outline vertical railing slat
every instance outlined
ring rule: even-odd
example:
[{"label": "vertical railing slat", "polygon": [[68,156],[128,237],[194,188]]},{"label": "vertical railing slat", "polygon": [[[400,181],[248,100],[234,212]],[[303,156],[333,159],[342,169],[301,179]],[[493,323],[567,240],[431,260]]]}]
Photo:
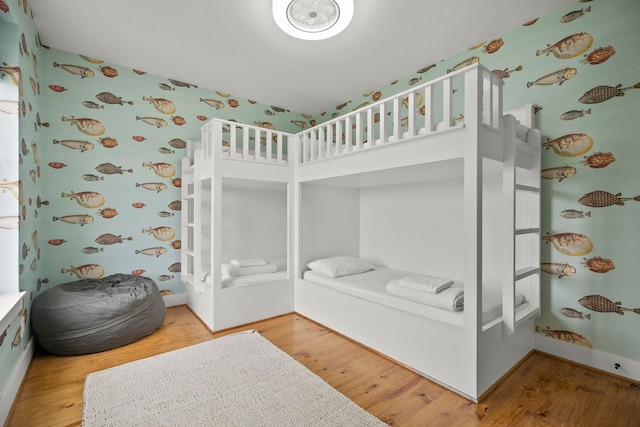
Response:
[{"label": "vertical railing slat", "polygon": [[424,119],[426,133],[431,133],[433,130],[433,96],[432,85],[429,85],[424,88],[424,99],[425,117],[425,121]]},{"label": "vertical railing slat", "polygon": [[381,103],[379,110],[379,123],[378,127],[379,131],[379,139],[381,146],[387,142],[387,127],[385,103]]},{"label": "vertical railing slat", "polygon": [[400,99],[397,97],[393,99],[392,127],[393,125],[393,142],[398,142],[400,138],[401,132],[400,104]]},{"label": "vertical railing slat", "polygon": [[355,145],[355,149],[360,150],[362,147],[362,122],[361,113],[362,112],[358,111],[355,116],[356,126]]},{"label": "vertical railing slat", "polygon": [[443,80],[443,119],[444,129],[449,129],[452,125],[452,99],[453,95],[451,82],[451,78],[446,78],[448,79]]}]

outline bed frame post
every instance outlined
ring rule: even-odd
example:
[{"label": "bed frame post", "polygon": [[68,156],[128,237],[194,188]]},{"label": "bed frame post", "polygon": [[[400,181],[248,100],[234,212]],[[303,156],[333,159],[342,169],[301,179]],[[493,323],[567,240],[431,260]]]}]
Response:
[{"label": "bed frame post", "polygon": [[[478,344],[482,328],[482,288],[483,266],[482,250],[483,200],[483,161],[480,151],[480,144],[476,142],[480,135],[476,134],[466,139],[464,154],[464,228],[465,232],[464,259],[464,292],[465,296],[464,325],[465,346],[469,359],[464,362],[473,364],[471,381],[476,395],[478,384],[478,368],[477,363],[479,352]],[[469,129],[478,129],[480,120],[482,100],[477,97],[482,84],[481,71],[477,66],[465,73],[465,122]]]}]

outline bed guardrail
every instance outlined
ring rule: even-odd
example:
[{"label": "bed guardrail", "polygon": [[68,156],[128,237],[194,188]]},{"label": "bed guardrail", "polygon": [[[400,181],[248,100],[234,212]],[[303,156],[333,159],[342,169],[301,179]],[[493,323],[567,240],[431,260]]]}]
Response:
[{"label": "bed guardrail", "polygon": [[477,63],[468,67],[451,72],[441,77],[414,87],[391,97],[371,103],[366,102],[356,107],[353,111],[299,133],[300,139],[299,163],[305,163],[320,160],[411,139],[420,136],[457,129],[464,126],[464,118],[472,113],[464,108],[471,100],[477,105],[478,119],[485,127],[499,132],[501,128],[502,110],[501,92],[503,82],[489,70]]},{"label": "bed guardrail", "polygon": [[[280,165],[289,165],[288,156],[290,142],[298,139],[294,135],[276,130],[271,125],[257,122],[256,126],[215,118],[205,124],[202,128],[204,158],[218,156],[229,159],[256,162],[263,162]],[[208,141],[209,137],[213,139]]]}]

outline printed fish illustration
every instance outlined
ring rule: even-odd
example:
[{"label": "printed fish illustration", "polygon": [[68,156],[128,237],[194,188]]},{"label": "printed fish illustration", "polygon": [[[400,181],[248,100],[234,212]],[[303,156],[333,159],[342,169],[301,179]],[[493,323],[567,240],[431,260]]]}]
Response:
[{"label": "printed fish illustration", "polygon": [[297,126],[302,129],[306,129],[308,126],[308,124],[306,122],[298,120],[291,120],[291,123]]},{"label": "printed fish illustration", "polygon": [[591,12],[591,6],[589,6],[589,7],[578,10],[573,11],[568,13],[561,18],[560,21],[562,23],[567,23],[572,21],[580,17],[585,15],[586,13]]},{"label": "printed fish illustration", "polygon": [[62,268],[60,273],[68,273],[76,275],[78,279],[99,279],[103,277],[105,272],[104,268],[98,264],[86,264],[76,267],[72,266],[69,268]]},{"label": "printed fish illustration", "polygon": [[82,152],[86,151],[93,150],[94,146],[93,144],[87,141],[71,140],[62,140],[62,141],[54,139],[52,144],[59,144],[71,149],[79,150]]},{"label": "printed fish illustration", "polygon": [[111,233],[106,233],[99,236],[95,239],[95,242],[102,245],[110,245],[118,243],[123,243],[124,240],[132,241],[134,237],[130,236],[124,239],[121,235],[115,235]]},{"label": "printed fish illustration", "polygon": [[20,345],[21,340],[23,336],[23,329],[21,325],[16,332],[16,333],[12,342],[11,347],[16,347]]},{"label": "printed fish illustration", "polygon": [[52,221],[62,221],[71,224],[78,224],[81,226],[92,223],[95,219],[90,215],[81,215],[68,215],[60,217],[54,216]]},{"label": "printed fish illustration", "polygon": [[142,269],[136,269],[131,272],[132,275],[139,275],[143,274],[146,270]]},{"label": "printed fish illustration", "polygon": [[463,68],[479,62],[479,57],[474,56],[472,57],[467,59],[457,64],[453,67],[451,69],[447,69],[447,74],[459,70]]},{"label": "printed fish illustration", "polygon": [[161,118],[149,117],[144,117],[136,116],[136,120],[140,120],[150,125],[155,126],[158,128],[167,126],[167,121]]},{"label": "printed fish illustration", "polygon": [[544,333],[546,336],[563,341],[574,344],[589,348],[593,348],[592,347],[591,343],[583,336],[574,332],[565,330],[554,329],[550,329],[548,326],[544,329],[536,325],[535,330],[540,333]]},{"label": "printed fish illustration", "polygon": [[115,68],[108,66],[104,66],[99,68],[99,70],[105,77],[112,78],[116,77],[119,75],[117,70]]},{"label": "printed fish illustration", "polygon": [[141,202],[134,202],[133,204],[132,202],[132,207],[138,209],[142,208],[146,206],[146,204]]},{"label": "printed fish illustration", "polygon": [[614,194],[601,190],[596,190],[586,194],[579,199],[578,202],[586,206],[593,207],[606,207],[614,205],[624,206],[624,201],[640,201],[640,195],[632,198],[623,198],[621,193]]},{"label": "printed fish illustration", "polygon": [[98,253],[103,251],[103,248],[91,247],[84,247],[82,250],[81,248],[81,252],[85,254],[93,254]]},{"label": "printed fish illustration", "polygon": [[583,319],[590,320],[591,318],[591,314],[584,314],[581,312],[572,308],[567,307],[559,309],[560,313],[567,317],[579,319]]},{"label": "printed fish illustration", "polygon": [[548,234],[542,238],[547,243],[551,242],[554,248],[565,255],[576,256],[580,256],[589,253],[593,249],[593,245],[589,238],[582,234],[569,232],[569,233]]},{"label": "printed fish illustration", "polygon": [[562,136],[546,142],[542,144],[547,149],[552,148],[556,154],[567,157],[580,155],[585,153],[591,149],[593,145],[593,141],[591,137],[583,133],[575,133]]},{"label": "printed fish illustration", "polygon": [[166,226],[162,226],[158,227],[150,228],[146,229],[142,228],[142,233],[148,233],[154,236],[157,240],[164,241],[168,241],[174,238],[176,233],[172,227]]},{"label": "printed fish illustration", "polygon": [[104,177],[100,177],[96,175],[92,174],[84,174],[83,176],[82,174],[82,179],[86,180],[87,181],[97,181],[104,180]]},{"label": "printed fish illustration", "polygon": [[614,162],[616,160],[613,154],[609,152],[605,153],[601,152],[597,152],[589,156],[584,156],[585,160],[581,162],[583,165],[591,167],[596,169],[603,168]]},{"label": "printed fish illustration", "polygon": [[170,217],[175,215],[174,213],[165,211],[160,211],[159,213],[158,211],[158,216],[162,218],[165,218]]},{"label": "printed fish illustration", "polygon": [[186,141],[182,140],[184,139],[177,138],[171,139],[168,143],[170,146],[176,149],[182,149],[186,148]]},{"label": "printed fish illustration", "polygon": [[275,126],[272,123],[268,122],[254,121],[254,125],[258,126],[262,128],[273,130],[276,130]]},{"label": "printed fish illustration", "polygon": [[90,77],[94,77],[95,74],[93,70],[89,69],[89,68],[76,65],[68,64],[60,64],[54,61],[53,66],[57,68],[59,67],[72,74],[80,76],[81,78]]},{"label": "printed fish illustration", "polygon": [[162,289],[164,290],[160,290],[160,295],[164,297],[165,296],[174,295],[174,292],[172,290],[166,289]]},{"label": "printed fish illustration", "polygon": [[57,238],[58,239],[52,239],[48,240],[48,244],[55,246],[58,246],[66,242],[66,240]]},{"label": "printed fish illustration", "polygon": [[175,200],[168,204],[168,208],[172,210],[180,211],[181,209],[181,201],[179,200]]},{"label": "printed fish illustration", "polygon": [[159,147],[158,150],[161,154],[171,154],[175,153],[175,150],[173,150],[163,147]]},{"label": "printed fish illustration", "polygon": [[104,109],[104,105],[100,105],[94,102],[90,101],[83,101],[82,104],[84,106],[87,108],[94,109]]},{"label": "printed fish illustration", "polygon": [[541,271],[554,275],[556,275],[560,278],[567,276],[572,276],[576,274],[576,268],[566,263],[550,263],[542,262],[540,265]]},{"label": "printed fish illustration", "polygon": [[68,197],[73,199],[81,206],[87,208],[96,208],[100,207],[105,203],[105,199],[103,195],[97,192],[89,191],[83,191],[85,192],[72,193],[68,193],[62,192],[60,197]]},{"label": "printed fish illustration", "polygon": [[181,272],[181,263],[179,262],[177,262],[172,264],[168,267],[168,271],[173,272]]},{"label": "printed fish illustration", "polygon": [[133,101],[123,101],[121,97],[119,97],[114,94],[110,92],[101,92],[95,96],[97,99],[107,104],[120,105],[124,105],[125,103],[131,105],[133,105]]},{"label": "printed fish illustration", "polygon": [[170,82],[176,86],[181,87],[190,88],[192,87],[197,88],[198,86],[173,79],[168,79]]},{"label": "printed fish illustration", "polygon": [[59,85],[50,84],[48,87],[52,90],[56,92],[62,92],[68,90],[64,87]]},{"label": "printed fish illustration", "polygon": [[569,219],[575,219],[580,218],[591,217],[591,211],[586,212],[580,211],[573,209],[566,209],[568,210],[564,210],[559,214],[563,217]]},{"label": "printed fish illustration", "polygon": [[560,116],[560,119],[565,120],[573,120],[577,118],[583,117],[592,113],[590,108],[586,110],[571,110],[564,113]]},{"label": "printed fish illustration", "polygon": [[621,307],[621,301],[614,302],[601,295],[594,294],[586,296],[577,301],[584,307],[597,312],[606,313],[616,313],[620,315],[624,315],[624,311],[630,311],[640,315],[640,308],[631,309],[629,308]]},{"label": "printed fish illustration", "polygon": [[550,85],[555,84],[562,85],[566,81],[572,78],[577,74],[577,70],[574,68],[566,68],[543,76],[532,82],[527,82],[527,86],[528,88],[534,85]]},{"label": "printed fish illustration", "polygon": [[166,254],[167,250],[166,248],[162,247],[150,247],[152,248],[147,248],[140,250],[136,250],[135,253],[138,254],[142,254],[146,255],[159,257],[160,256]]},{"label": "printed fish illustration", "polygon": [[164,83],[159,83],[158,86],[160,89],[170,91],[175,91],[175,88],[171,86]]},{"label": "printed fish illustration", "polygon": [[102,217],[106,219],[109,219],[114,217],[118,215],[118,213],[117,209],[108,207],[103,209],[99,210],[98,214]]},{"label": "printed fish illustration", "polygon": [[578,102],[586,104],[591,104],[603,102],[615,97],[624,96],[626,91],[633,89],[640,89],[640,82],[633,86],[624,88],[622,88],[622,84],[619,84],[614,87],[605,85],[597,86],[591,89],[584,94],[578,101]]},{"label": "printed fish illustration", "polygon": [[219,109],[223,109],[226,105],[221,101],[213,99],[208,99],[200,98],[200,102],[203,102],[210,106],[215,108],[219,110]]},{"label": "printed fish illustration", "polygon": [[164,191],[167,189],[167,185],[163,183],[152,182],[150,183],[145,183],[139,184],[141,183],[136,183],[136,187],[141,187],[148,190],[157,192]]},{"label": "printed fish illustration", "polygon": [[583,266],[587,268],[591,271],[597,273],[605,273],[616,268],[612,260],[600,257],[601,256],[597,256],[589,259],[584,258]]},{"label": "printed fish illustration", "polygon": [[496,52],[503,46],[504,42],[502,38],[496,38],[498,39],[491,40],[488,44],[484,46],[484,48],[482,52],[485,53],[491,54]]},{"label": "printed fish illustration", "polygon": [[0,336],[0,346],[1,346],[7,334],[8,326],[7,326]]},{"label": "printed fish illustration", "polygon": [[174,278],[174,275],[168,275],[164,274],[166,275],[161,275],[157,277],[157,280],[160,281],[166,281],[170,280]]},{"label": "printed fish illustration", "polygon": [[171,247],[177,250],[180,250],[181,248],[181,240],[176,240],[172,242],[171,243]]},{"label": "printed fish illustration", "polygon": [[159,112],[166,114],[171,114],[175,113],[176,109],[175,104],[171,101],[167,99],[161,98],[156,98],[143,96],[141,100],[150,102]]},{"label": "printed fish illustration", "polygon": [[95,167],[95,170],[101,173],[106,174],[123,174],[123,172],[126,172],[133,173],[133,169],[122,169],[122,166],[117,166],[111,163],[102,163]]},{"label": "printed fish illustration", "polygon": [[30,248],[26,243],[27,242],[23,242],[22,250],[21,252],[22,258],[23,260],[27,258]]},{"label": "printed fish illustration", "polygon": [[171,119],[174,124],[178,126],[181,126],[185,124],[186,123],[186,119],[184,117],[178,116],[172,116]]},{"label": "printed fish illustration", "polygon": [[509,78],[512,73],[515,72],[521,71],[523,69],[522,65],[520,65],[510,71],[507,67],[503,70],[499,69],[492,70],[492,73],[497,77],[503,79]]},{"label": "printed fish illustration", "polygon": [[104,62],[103,60],[89,57],[85,55],[79,55],[81,58],[88,62],[95,64],[100,64]]},{"label": "printed fish illustration", "polygon": [[616,53],[615,49],[611,46],[607,46],[605,47],[600,47],[596,49],[585,57],[581,62],[586,64],[595,65],[600,64],[608,60],[612,56]]},{"label": "printed fish illustration", "polygon": [[20,188],[19,190],[20,185],[19,181],[7,181],[5,178],[4,182],[0,183],[0,189],[2,193],[9,192],[13,195],[16,200],[20,200],[19,192],[20,194]]},{"label": "printed fish illustration", "polygon": [[23,95],[22,74],[20,67],[15,66],[11,66],[7,63],[3,61],[3,66],[0,67],[0,76],[8,75],[11,79],[14,84],[19,87],[19,95]]},{"label": "printed fish illustration", "polygon": [[215,91],[217,95],[218,94],[221,97],[225,98],[229,98],[231,95],[232,94],[224,93],[223,93],[219,91]]},{"label": "printed fish illustration", "polygon": [[239,106],[239,102],[237,100],[233,99],[229,99],[227,102],[229,106],[231,106],[233,108],[237,108]]},{"label": "printed fish illustration", "polygon": [[544,169],[541,172],[541,178],[548,179],[558,179],[560,182],[566,178],[570,178],[574,176],[577,172],[576,168],[568,166],[563,166],[559,167],[556,167]]},{"label": "printed fish illustration", "polygon": [[174,166],[168,163],[161,162],[157,163],[153,163],[151,162],[147,163],[143,162],[141,166],[150,168],[159,176],[165,178],[170,178],[176,174],[176,170]]},{"label": "printed fish illustration", "polygon": [[543,54],[552,54],[559,59],[569,59],[582,54],[592,46],[593,38],[589,33],[581,32],[566,37],[551,45],[548,45],[546,49],[536,51],[536,56],[539,56]]},{"label": "printed fish illustration", "polygon": [[63,115],[61,121],[65,122],[69,122],[76,125],[79,131],[88,135],[95,136],[99,136],[105,133],[105,128],[103,124],[99,121],[95,119],[89,118],[73,118],[75,117],[68,118]]}]

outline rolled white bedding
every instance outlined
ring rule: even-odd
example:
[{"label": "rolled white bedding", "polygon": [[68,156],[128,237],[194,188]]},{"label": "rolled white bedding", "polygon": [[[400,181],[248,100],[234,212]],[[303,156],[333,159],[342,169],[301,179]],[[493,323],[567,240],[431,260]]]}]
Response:
[{"label": "rolled white bedding", "polygon": [[230,264],[231,264],[236,267],[244,267],[259,266],[268,265],[267,261],[261,258],[250,258],[252,259],[236,260],[238,259],[230,260]]},{"label": "rolled white bedding", "polygon": [[386,288],[388,293],[395,296],[423,304],[455,311],[459,311],[463,310],[464,304],[464,289],[457,287],[449,287],[437,293],[425,292],[420,291],[397,285],[392,281],[387,284]]},{"label": "rolled white bedding", "polygon": [[273,273],[278,270],[276,265],[272,264],[261,265],[255,266],[239,267],[229,263],[230,264],[222,264],[222,275],[233,277],[245,276],[247,275],[267,273]]},{"label": "rolled white bedding", "polygon": [[443,278],[421,275],[417,275],[415,276],[409,276],[394,280],[389,283],[392,284],[416,291],[432,293],[437,293],[449,288],[453,285],[453,280]]}]

